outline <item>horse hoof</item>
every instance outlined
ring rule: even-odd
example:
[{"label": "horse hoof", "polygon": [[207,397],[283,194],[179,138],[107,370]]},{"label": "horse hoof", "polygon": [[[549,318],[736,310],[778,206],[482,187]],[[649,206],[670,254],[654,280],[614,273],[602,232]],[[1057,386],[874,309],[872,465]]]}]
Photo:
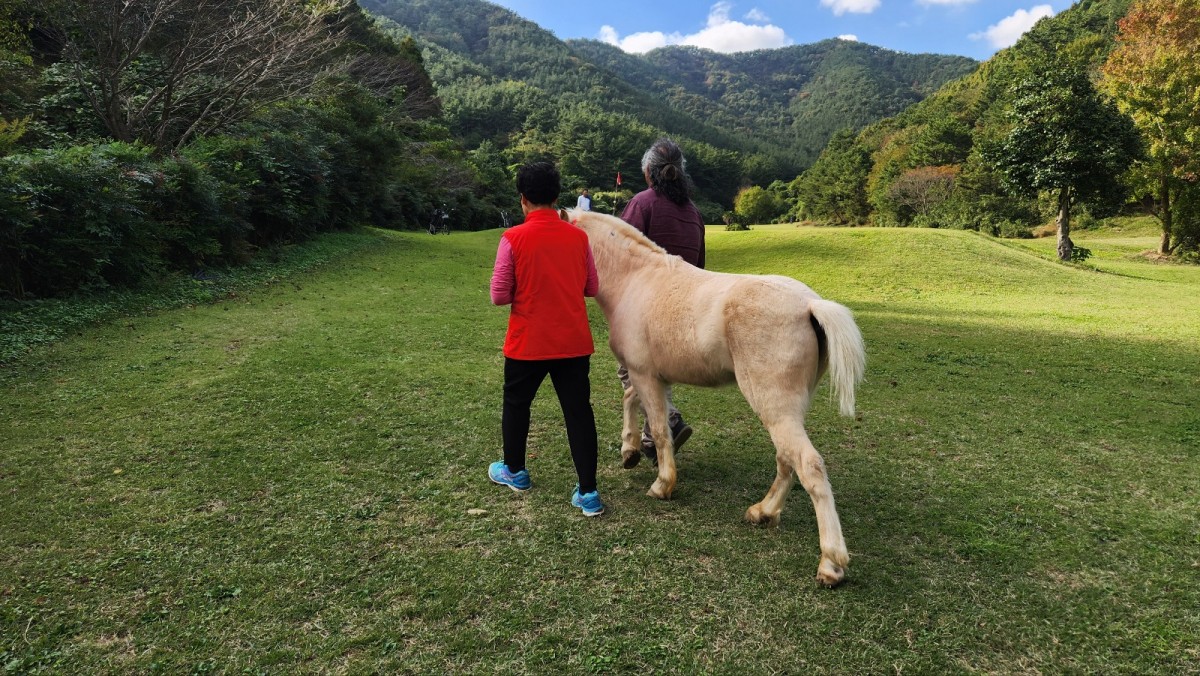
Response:
[{"label": "horse hoof", "polygon": [[624,469],[634,469],[639,463],[643,454],[638,450],[623,451],[623,449],[622,454],[623,460],[622,465]]},{"label": "horse hoof", "polygon": [[665,490],[660,486],[660,482],[656,481],[647,492],[647,495],[654,498],[662,500],[669,500],[671,497],[671,492]]},{"label": "horse hoof", "polygon": [[748,522],[755,525],[762,525],[775,527],[779,525],[780,519],[780,514],[769,515],[763,512],[761,506],[756,504],[749,508],[746,513],[744,518]]},{"label": "horse hoof", "polygon": [[846,573],[845,568],[823,559],[820,564],[817,573],[816,578],[819,583],[828,588],[833,588],[844,582]]}]

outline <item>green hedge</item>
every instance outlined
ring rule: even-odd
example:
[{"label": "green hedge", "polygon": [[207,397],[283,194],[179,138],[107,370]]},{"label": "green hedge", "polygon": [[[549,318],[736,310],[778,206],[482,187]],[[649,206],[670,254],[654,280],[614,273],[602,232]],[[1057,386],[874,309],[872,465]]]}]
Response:
[{"label": "green hedge", "polygon": [[441,188],[443,167],[456,164],[453,156],[427,170],[404,153],[430,145],[408,136],[387,120],[387,109],[368,92],[343,90],[324,102],[295,102],[273,108],[231,135],[201,138],[176,156],[160,157],[146,146],[114,143],[43,150],[0,158],[0,297],[52,297],[113,287],[137,287],[167,272],[188,272],[246,262],[257,248],[304,240],[319,232],[346,229],[359,224],[418,228],[439,204],[447,204],[464,220],[458,227],[489,227],[499,218],[467,190],[449,191]]}]

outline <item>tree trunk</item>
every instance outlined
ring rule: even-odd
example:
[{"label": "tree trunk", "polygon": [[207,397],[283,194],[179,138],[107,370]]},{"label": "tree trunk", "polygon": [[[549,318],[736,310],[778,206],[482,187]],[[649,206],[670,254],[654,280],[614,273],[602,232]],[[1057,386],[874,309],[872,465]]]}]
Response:
[{"label": "tree trunk", "polygon": [[1058,203],[1058,213],[1056,218],[1057,236],[1057,252],[1061,261],[1069,262],[1072,258],[1073,252],[1073,243],[1070,237],[1070,206],[1071,196],[1069,187],[1064,187],[1060,193]]},{"label": "tree trunk", "polygon": [[1159,250],[1160,254],[1168,256],[1171,252],[1171,232],[1173,223],[1169,191],[1170,187],[1168,171],[1164,168],[1160,174],[1159,200],[1160,216],[1162,227]]}]

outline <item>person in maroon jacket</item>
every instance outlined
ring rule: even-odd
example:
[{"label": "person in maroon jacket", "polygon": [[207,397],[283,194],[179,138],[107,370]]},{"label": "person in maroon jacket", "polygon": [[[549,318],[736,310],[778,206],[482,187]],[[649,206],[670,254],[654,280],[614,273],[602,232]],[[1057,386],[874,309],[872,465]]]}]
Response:
[{"label": "person in maroon jacket", "polygon": [[[648,188],[634,196],[624,209],[621,218],[640,231],[670,254],[679,256],[685,261],[703,269],[705,265],[705,234],[703,218],[691,198],[691,181],[686,172],[686,161],[679,146],[667,137],[655,141],[642,157],[642,169]],[[668,420],[676,452],[691,437],[692,430],[673,403],[669,386],[667,392]],[[646,423],[642,433],[642,453],[657,466],[657,450]],[[624,388],[628,390],[630,386],[627,370],[621,364],[617,372]],[[636,464],[638,456],[634,455],[631,467]]]},{"label": "person in maroon jacket", "polygon": [[596,426],[590,399],[590,355],[595,351],[584,297],[595,297],[599,281],[586,233],[560,218],[555,205],[562,188],[558,169],[546,161],[520,167],[516,176],[525,222],[504,232],[499,245],[491,285],[492,303],[512,306],[503,351],[505,358],[502,418],[503,460],[492,463],[487,471],[490,480],[520,493],[532,487],[525,461],[531,405],[542,382],[549,374],[564,416],[570,450],[579,480],[570,502],[587,516],[599,516],[605,511],[596,486],[598,456]]}]

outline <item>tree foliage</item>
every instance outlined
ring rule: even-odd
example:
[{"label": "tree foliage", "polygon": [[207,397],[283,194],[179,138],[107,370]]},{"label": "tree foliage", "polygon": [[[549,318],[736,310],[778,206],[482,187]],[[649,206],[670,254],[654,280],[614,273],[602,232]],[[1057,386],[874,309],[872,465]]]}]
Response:
[{"label": "tree foliage", "polygon": [[923,220],[927,219],[933,211],[949,199],[954,189],[958,172],[957,166],[923,166],[908,170],[891,183],[890,190],[892,200],[910,211],[916,217]]},{"label": "tree foliage", "polygon": [[[0,10],[20,6],[22,13],[11,25],[37,38],[18,42],[29,54],[0,53],[0,68],[21,74],[0,87],[0,296],[33,298],[147,283],[161,275],[242,263],[260,249],[302,240],[319,232],[372,224],[388,227],[419,227],[439,207],[449,210],[454,229],[490,227],[500,224],[500,209],[513,209],[507,165],[486,147],[468,154],[444,124],[435,92],[414,41],[385,36],[356,5],[276,0],[175,2],[171,0],[100,0],[96,2],[0,3]],[[240,75],[213,65],[224,55],[260,80],[234,85]],[[259,61],[259,57],[290,65],[290,76]],[[332,48],[328,53],[300,55],[319,44]],[[237,47],[237,39],[259,39],[264,45]],[[300,87],[281,99],[290,86],[270,72]]]},{"label": "tree foliage", "polygon": [[140,141],[157,148],[180,148],[195,136],[217,132],[241,120],[262,106],[307,92],[316,81],[320,68],[339,47],[343,34],[332,20],[348,8],[339,0],[313,4],[286,0],[54,0],[46,6],[52,35],[59,41],[63,60],[71,64],[80,88],[112,138],[124,142]]},{"label": "tree foliage", "polygon": [[739,191],[734,201],[734,211],[740,222],[751,224],[770,223],[786,211],[787,205],[772,192],[759,186],[749,186]]},{"label": "tree foliage", "polygon": [[836,133],[816,163],[796,180],[795,192],[799,201],[805,206],[806,216],[830,221],[839,224],[859,224],[864,223],[870,211],[865,188],[867,175],[871,167],[870,155],[866,148],[857,142],[856,136],[852,130],[846,129]]},{"label": "tree foliage", "polygon": [[1154,212],[1163,224],[1160,253],[1169,254],[1181,244],[1200,240],[1200,223],[1190,218],[1177,218],[1176,199],[1195,200],[1190,194],[1200,191],[1200,87],[1200,63],[1196,58],[1196,47],[1200,42],[1200,0],[1137,0],[1120,23],[1116,47],[1103,67],[1103,88],[1114,96],[1120,108],[1131,116],[1147,144],[1147,160],[1138,166],[1139,187],[1154,195]]},{"label": "tree foliage", "polygon": [[1071,205],[1077,202],[1086,204],[1095,210],[1111,213],[1123,205],[1127,190],[1119,177],[1141,152],[1140,140],[1131,121],[1110,102],[1101,97],[1083,68],[1060,59],[1043,61],[1046,67],[1016,84],[1008,117],[1012,127],[999,143],[984,147],[984,157],[999,170],[1008,189],[1017,194],[1033,197],[1041,190],[1057,194],[1059,243],[1058,252],[1061,260],[1071,260],[1073,244],[1069,236]]}]

